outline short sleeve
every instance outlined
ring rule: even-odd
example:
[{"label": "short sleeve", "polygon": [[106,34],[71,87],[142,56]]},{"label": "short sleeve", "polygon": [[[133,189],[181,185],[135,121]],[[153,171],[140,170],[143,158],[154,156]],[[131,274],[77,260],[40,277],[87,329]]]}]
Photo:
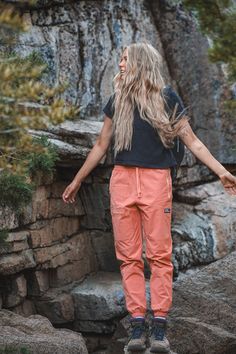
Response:
[{"label": "short sleeve", "polygon": [[164,88],[164,96],[166,101],[165,104],[166,108],[168,113],[171,114],[174,112],[175,106],[176,108],[176,117],[180,118],[182,116],[186,114],[186,112],[187,108],[184,105],[182,100],[172,87],[169,85]]},{"label": "short sleeve", "polygon": [[107,103],[103,109],[103,111],[107,117],[109,117],[111,119],[113,118],[114,112],[114,100],[115,98],[114,93],[109,99]]}]

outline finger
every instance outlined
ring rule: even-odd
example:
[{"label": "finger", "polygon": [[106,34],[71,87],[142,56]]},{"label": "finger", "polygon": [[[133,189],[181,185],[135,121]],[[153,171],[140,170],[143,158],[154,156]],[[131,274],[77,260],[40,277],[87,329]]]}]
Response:
[{"label": "finger", "polygon": [[62,197],[64,201],[67,199],[67,195],[65,194],[63,194]]},{"label": "finger", "polygon": [[226,183],[228,184],[223,184],[224,186],[224,188],[229,188],[233,187],[233,184],[231,183]]},{"label": "finger", "polygon": [[65,203],[69,203],[70,198],[69,194],[64,194],[63,197],[63,199]]},{"label": "finger", "polygon": [[71,194],[69,198],[69,203],[72,203],[73,201],[73,196]]},{"label": "finger", "polygon": [[65,197],[68,193],[68,186],[64,191],[62,195],[62,198],[66,198]]},{"label": "finger", "polygon": [[227,193],[231,195],[235,194],[234,193],[232,190],[232,188],[226,188]]},{"label": "finger", "polygon": [[230,190],[233,195],[235,195],[236,193],[236,189],[233,187],[231,187]]}]

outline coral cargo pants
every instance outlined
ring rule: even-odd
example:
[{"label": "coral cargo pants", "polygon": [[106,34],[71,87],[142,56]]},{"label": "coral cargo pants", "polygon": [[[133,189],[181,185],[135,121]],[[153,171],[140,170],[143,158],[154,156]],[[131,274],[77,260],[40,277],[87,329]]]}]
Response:
[{"label": "coral cargo pants", "polygon": [[171,261],[172,249],[171,226],[172,202],[172,185],[170,169],[144,168],[127,166],[115,165],[111,176],[109,188],[110,192],[111,210],[113,229],[114,233],[116,256],[121,262],[121,271],[127,309],[132,316],[141,316],[145,315],[146,309],[146,302],[144,268],[144,263],[142,257],[142,245],[144,237],[146,247],[146,257],[150,266],[151,274],[150,282],[151,302],[151,308],[154,312],[154,316],[166,316],[171,306],[172,300],[172,280],[173,266]]}]

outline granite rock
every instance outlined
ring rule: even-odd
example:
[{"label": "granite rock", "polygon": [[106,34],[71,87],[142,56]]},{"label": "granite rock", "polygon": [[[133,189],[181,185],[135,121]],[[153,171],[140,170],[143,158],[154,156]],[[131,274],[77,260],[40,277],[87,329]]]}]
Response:
[{"label": "granite rock", "polygon": [[21,252],[17,253],[13,253],[5,255],[0,256],[0,274],[3,275],[7,275],[14,274],[26,269],[34,268],[37,265],[33,256],[33,252],[30,248],[29,250],[25,250]]},{"label": "granite rock", "polygon": [[112,319],[116,317],[121,317],[125,315],[126,311],[124,301],[124,295],[121,283],[121,279],[119,273],[103,272],[98,272],[97,274],[91,275],[78,286],[72,290],[72,294],[75,306],[75,315],[78,320],[83,321],[103,321]]},{"label": "granite rock", "polygon": [[14,307],[18,305],[24,300],[27,295],[27,284],[25,276],[22,274],[12,277],[8,277],[8,279],[4,279],[1,285],[2,288],[3,286],[3,307],[6,308],[10,308]]},{"label": "granite rock", "polygon": [[21,353],[23,348],[26,350],[35,354],[48,354],[52,353],[59,354],[87,354],[88,352],[82,335],[67,329],[55,329],[47,319],[39,315],[32,315],[27,318],[6,310],[1,310],[0,317],[0,349],[3,350],[11,348],[16,353]]},{"label": "granite rock", "polygon": [[180,189],[174,192],[173,214],[172,223],[173,251],[173,261],[176,275],[181,271],[200,265],[206,264],[223,257],[236,249],[236,224],[235,220],[236,214],[236,199],[225,192],[221,183],[218,181],[211,183],[206,183],[202,185],[185,188]]},{"label": "granite rock", "polygon": [[231,254],[207,266],[193,274],[187,275],[180,280],[174,283],[173,306],[169,318],[169,337],[172,347],[182,354],[194,353],[205,354],[220,354],[224,353],[233,354],[236,349],[236,314],[234,310],[236,305],[236,278],[235,274],[236,258],[236,252],[232,252]]}]

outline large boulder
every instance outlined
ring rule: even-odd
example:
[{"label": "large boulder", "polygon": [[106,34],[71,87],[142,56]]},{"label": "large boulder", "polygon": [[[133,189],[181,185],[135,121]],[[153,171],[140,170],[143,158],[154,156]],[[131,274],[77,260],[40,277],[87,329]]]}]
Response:
[{"label": "large boulder", "polygon": [[47,319],[39,315],[33,315],[27,318],[21,316],[6,310],[0,310],[0,350],[6,352],[22,353],[24,352],[38,354],[49,354],[53,353],[58,354],[87,354],[88,352],[82,335],[67,329],[55,329]]},{"label": "large boulder", "polygon": [[236,131],[236,126],[235,122],[230,115],[224,108],[224,103],[226,99],[233,99],[233,91],[231,91],[226,82],[225,71],[221,65],[217,65],[210,62],[208,56],[208,50],[212,42],[199,31],[199,25],[193,13],[188,13],[180,2],[177,6],[175,1],[169,0],[158,1],[150,0],[152,11],[155,19],[158,24],[158,28],[165,54],[166,59],[169,65],[172,77],[178,85],[179,91],[184,101],[185,105],[189,107],[188,111],[191,118],[190,122],[196,134],[210,149],[214,156],[223,163],[235,163],[235,155],[232,149],[234,145],[234,134]]},{"label": "large boulder", "polygon": [[[60,157],[59,166],[78,166],[86,157],[95,143],[98,135],[102,128],[102,122],[94,121],[76,120],[78,121],[67,121],[56,126],[52,126],[46,131],[30,131],[34,137],[41,136],[46,136],[56,147]],[[100,163],[103,164],[105,159],[103,158]]]},{"label": "large boulder", "polygon": [[191,267],[209,263],[223,257],[236,249],[236,198],[227,194],[219,180],[215,182],[205,184],[176,191],[174,195],[176,201],[173,206],[173,218],[172,233],[174,246],[173,257],[177,272]]},{"label": "large boulder", "polygon": [[173,309],[170,313],[169,330],[169,338],[172,346],[178,352],[182,354],[196,353],[203,354],[232,354],[236,353],[236,314],[235,310],[236,306],[236,252],[232,252],[230,255],[207,266],[201,270],[193,274],[186,276],[174,283]]}]

